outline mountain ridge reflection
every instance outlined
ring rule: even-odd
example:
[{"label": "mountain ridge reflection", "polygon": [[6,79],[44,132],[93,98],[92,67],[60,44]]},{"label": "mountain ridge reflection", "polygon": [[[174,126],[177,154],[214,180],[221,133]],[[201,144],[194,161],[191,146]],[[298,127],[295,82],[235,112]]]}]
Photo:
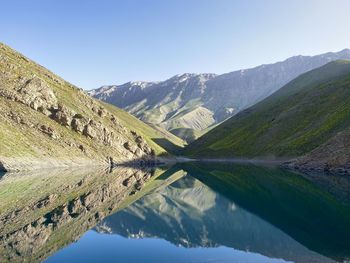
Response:
[{"label": "mountain ridge reflection", "polygon": [[127,237],[138,238],[153,237],[162,238],[178,246],[191,247],[212,247],[223,246],[260,253],[266,256],[299,262],[320,262],[343,261],[348,259],[350,254],[350,208],[348,204],[337,200],[333,195],[301,176],[275,167],[261,167],[253,165],[221,164],[195,164],[190,163],[178,165],[176,169],[185,171],[188,175],[184,178],[175,182],[166,189],[149,194],[129,207],[107,218],[96,227],[96,231],[114,233]]}]

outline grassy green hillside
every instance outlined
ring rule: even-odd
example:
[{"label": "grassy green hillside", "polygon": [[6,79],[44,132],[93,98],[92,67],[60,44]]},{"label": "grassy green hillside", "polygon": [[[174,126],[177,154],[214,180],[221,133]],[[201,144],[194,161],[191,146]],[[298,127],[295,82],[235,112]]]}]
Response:
[{"label": "grassy green hillside", "polygon": [[291,157],[303,155],[325,142],[339,132],[347,129],[350,125],[350,61],[336,61],[302,75],[297,78],[266,99],[231,118],[191,144],[184,150],[184,154],[191,156],[234,157]]},{"label": "grassy green hillside", "polygon": [[[116,160],[127,160],[140,158],[147,155],[165,155],[184,145],[182,140],[167,132],[159,132],[126,112],[92,98],[83,91],[69,83],[0,42],[0,169],[7,166],[12,169],[39,168],[44,162],[47,167],[61,166],[101,164],[112,158]],[[165,141],[171,143],[159,145]]]}]

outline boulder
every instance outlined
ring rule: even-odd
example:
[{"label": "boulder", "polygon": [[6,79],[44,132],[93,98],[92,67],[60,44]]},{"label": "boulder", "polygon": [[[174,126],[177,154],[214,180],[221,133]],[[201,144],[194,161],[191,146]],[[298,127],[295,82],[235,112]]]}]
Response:
[{"label": "boulder", "polygon": [[88,124],[85,125],[83,132],[84,135],[91,138],[98,139],[99,141],[103,141],[103,128],[102,124],[97,122],[93,120],[90,120]]},{"label": "boulder", "polygon": [[93,106],[92,109],[95,113],[96,113],[101,117],[105,117],[107,115],[107,111],[102,107]]},{"label": "boulder", "polygon": [[81,119],[79,115],[77,118],[76,114],[73,118],[71,124],[72,129],[77,132],[81,132],[81,134],[84,130],[86,124],[87,125],[89,121],[89,120],[85,119],[87,118],[81,117]]},{"label": "boulder", "polygon": [[54,110],[53,114],[51,116],[53,120],[64,126],[70,127],[73,117],[75,114],[73,111],[64,106],[65,105],[60,104],[59,106],[58,104],[58,109]]},{"label": "boulder", "polygon": [[69,213],[74,215],[75,214],[80,214],[84,212],[86,210],[81,201],[79,197],[71,201],[68,205],[68,209]]},{"label": "boulder", "polygon": [[98,109],[98,112],[97,112],[100,117],[105,117],[107,114],[106,110],[103,108]]},{"label": "boulder", "polygon": [[139,148],[137,148],[134,153],[136,153],[134,154],[138,157],[140,157],[144,155],[144,152]]},{"label": "boulder", "polygon": [[113,124],[118,125],[120,125],[120,123],[117,118],[113,115],[112,115],[110,120],[111,120]]},{"label": "boulder", "polygon": [[96,132],[94,128],[91,124],[87,124],[84,128],[83,133],[85,136],[92,138],[92,139],[97,137],[97,136]]},{"label": "boulder", "polygon": [[144,141],[142,137],[141,136],[137,136],[135,140],[135,141],[137,144],[144,143]]},{"label": "boulder", "polygon": [[59,134],[56,133],[53,128],[49,127],[45,125],[41,125],[40,127],[40,131],[41,131],[45,134],[49,135],[50,137],[54,139],[58,139],[60,138]]},{"label": "boulder", "polygon": [[133,176],[132,176],[128,178],[123,181],[123,185],[126,187],[128,187],[135,183],[136,182],[136,178]]},{"label": "boulder", "polygon": [[114,133],[109,131],[108,129],[104,128],[103,129],[103,142],[105,145],[109,145],[110,146],[114,145],[115,139]]},{"label": "boulder", "polygon": [[133,153],[135,153],[136,149],[137,151],[137,146],[130,143],[131,142],[127,142],[125,143],[124,144],[124,148],[128,150]]}]

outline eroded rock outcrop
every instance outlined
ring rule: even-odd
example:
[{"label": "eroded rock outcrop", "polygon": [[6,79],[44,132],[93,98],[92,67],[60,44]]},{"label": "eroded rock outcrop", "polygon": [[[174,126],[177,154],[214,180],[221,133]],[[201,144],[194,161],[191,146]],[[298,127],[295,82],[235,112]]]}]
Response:
[{"label": "eroded rock outcrop", "polygon": [[22,102],[27,105],[31,107],[32,109],[41,111],[45,114],[49,114],[48,111],[53,108],[57,107],[57,99],[52,89],[41,79],[37,77],[35,77],[27,81],[23,87],[19,89],[19,92],[22,96]]},{"label": "eroded rock outcrop", "polygon": [[20,102],[30,107],[35,110],[40,111],[47,115],[51,114],[51,110],[57,107],[57,98],[55,94],[51,88],[41,79],[36,77],[24,81],[24,85],[22,85],[16,90],[10,90],[0,89],[0,96],[1,96],[14,101]]}]

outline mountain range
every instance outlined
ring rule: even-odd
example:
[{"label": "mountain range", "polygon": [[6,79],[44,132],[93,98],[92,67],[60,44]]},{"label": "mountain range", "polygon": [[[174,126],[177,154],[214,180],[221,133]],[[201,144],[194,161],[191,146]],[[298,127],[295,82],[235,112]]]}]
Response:
[{"label": "mountain range", "polygon": [[264,99],[301,74],[324,65],[332,61],[342,59],[350,59],[350,49],[345,49],[335,53],[331,52],[315,56],[295,56],[278,63],[263,65],[249,69],[240,70],[221,75],[211,74],[191,74],[187,73],[175,76],[165,81],[151,82],[136,81],[119,85],[103,86],[89,92],[91,96],[122,108],[146,123],[151,123],[164,128],[190,142],[228,118]]},{"label": "mountain range", "polygon": [[[198,158],[226,158],[284,160],[287,168],[350,173],[350,50],[346,49],[337,53],[328,53],[312,57],[297,56],[277,63],[221,75],[209,74],[183,74],[162,82],[132,82],[119,86],[105,87],[89,92],[95,98],[5,45],[0,43],[0,170],[19,170],[66,166],[107,165],[155,158],[161,155],[180,155]],[[126,109],[128,113],[108,103],[113,103]]]}]

